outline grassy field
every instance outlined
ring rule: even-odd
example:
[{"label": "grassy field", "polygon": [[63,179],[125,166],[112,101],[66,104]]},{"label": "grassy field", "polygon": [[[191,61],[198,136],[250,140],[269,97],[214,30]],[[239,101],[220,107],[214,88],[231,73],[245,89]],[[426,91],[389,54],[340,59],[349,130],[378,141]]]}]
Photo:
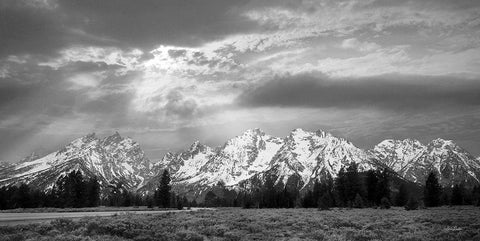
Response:
[{"label": "grassy field", "polygon": [[389,210],[371,209],[335,209],[328,211],[320,211],[313,209],[222,209],[205,211],[178,213],[169,213],[157,215],[123,215],[114,217],[94,218],[86,218],[76,221],[60,219],[47,224],[34,224],[9,227],[0,227],[0,240],[135,240],[288,240],[433,240],[480,240],[480,209],[475,207],[442,207],[433,209],[406,211],[398,208]]}]

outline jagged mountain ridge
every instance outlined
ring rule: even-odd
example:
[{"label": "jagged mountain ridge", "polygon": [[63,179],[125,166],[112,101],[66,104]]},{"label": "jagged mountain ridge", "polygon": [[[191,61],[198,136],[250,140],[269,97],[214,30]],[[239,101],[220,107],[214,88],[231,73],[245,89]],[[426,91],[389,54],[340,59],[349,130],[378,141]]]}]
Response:
[{"label": "jagged mountain ridge", "polygon": [[144,184],[146,179],[150,179],[153,175],[152,168],[153,165],[145,155],[138,143],[129,138],[123,138],[117,132],[113,135],[102,139],[97,138],[93,133],[77,139],[66,145],[58,151],[49,154],[40,158],[36,158],[32,155],[24,159],[15,165],[10,166],[0,170],[0,186],[16,184],[17,183],[27,183],[43,189],[47,189],[51,188],[57,179],[61,176],[74,170],[80,171],[87,177],[97,177],[103,188],[112,183],[122,182],[128,189],[136,189]]},{"label": "jagged mountain ridge", "polygon": [[475,158],[465,150],[450,140],[446,140],[438,138],[425,145],[416,140],[408,139],[402,140],[384,140],[369,151],[370,155],[379,160],[407,180],[418,183],[424,183],[426,175],[431,171],[435,171],[438,175],[442,185],[449,186],[461,182],[473,183],[475,184],[480,182],[480,160]]},{"label": "jagged mountain ridge", "polygon": [[296,129],[284,138],[271,136],[258,129],[252,129],[227,141],[224,145],[213,148],[196,141],[187,150],[174,153],[168,153],[157,163],[150,162],[138,144],[130,138],[124,138],[117,134],[101,139],[92,134],[77,139],[57,151],[40,158],[33,154],[15,164],[0,168],[0,186],[26,182],[40,188],[50,188],[58,177],[73,170],[79,170],[87,176],[96,176],[104,188],[111,183],[122,182],[127,188],[145,193],[153,191],[158,184],[160,174],[165,168],[170,171],[175,190],[181,193],[192,193],[196,195],[220,182],[235,188],[246,185],[255,179],[262,179],[266,174],[278,176],[277,182],[286,183],[293,176],[304,188],[315,179],[335,177],[341,167],[353,162],[358,163],[361,170],[389,167],[402,177],[413,182],[424,183],[424,176],[433,169],[440,174],[442,184],[447,185],[461,181],[479,182],[480,161],[451,141],[437,139],[426,145],[416,140],[408,139],[402,141],[389,139],[381,142],[372,149],[367,151],[361,149],[345,139],[336,137],[329,133],[320,130],[315,132]]},{"label": "jagged mountain ridge", "polygon": [[195,143],[187,150],[176,154],[168,153],[157,165],[159,169],[167,169],[171,172],[172,178],[180,191],[203,190],[221,181],[227,186],[236,187],[252,178],[257,178],[266,173],[277,176],[277,182],[281,181],[286,184],[290,177],[296,176],[300,181],[303,188],[315,179],[323,179],[329,177],[335,177],[341,167],[353,162],[358,163],[361,170],[381,167],[382,165],[369,158],[368,154],[345,139],[336,137],[324,131],[311,132],[300,129],[295,129],[285,138],[273,137],[258,129],[252,129],[228,141],[222,146],[215,149],[204,146],[200,151],[193,147],[200,145]]},{"label": "jagged mountain ridge", "polygon": [[417,140],[411,139],[400,140],[386,139],[378,144],[372,149],[368,151],[369,154],[396,172],[401,176],[405,176],[407,171],[411,168],[413,163],[412,160],[416,159],[418,156],[426,150],[426,146]]}]

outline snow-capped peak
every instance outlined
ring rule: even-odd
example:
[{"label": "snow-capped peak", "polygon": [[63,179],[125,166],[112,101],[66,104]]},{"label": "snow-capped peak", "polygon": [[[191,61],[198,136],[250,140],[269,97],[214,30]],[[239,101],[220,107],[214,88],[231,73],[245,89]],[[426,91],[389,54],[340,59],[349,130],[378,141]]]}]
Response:
[{"label": "snow-capped peak", "polygon": [[407,179],[419,183],[423,183],[427,174],[431,171],[438,173],[441,181],[444,185],[451,185],[463,180],[471,180],[478,181],[480,164],[466,151],[451,140],[447,140],[440,138],[433,140],[426,145],[421,144],[419,141],[410,139],[401,140],[384,140],[369,151],[372,156],[382,162],[402,176]]},{"label": "snow-capped peak", "polygon": [[116,132],[112,135],[104,138],[102,142],[106,145],[108,145],[112,143],[118,143],[122,141],[123,139],[119,133],[117,132]]},{"label": "snow-capped peak", "polygon": [[291,136],[295,136],[300,138],[310,136],[314,133],[312,132],[306,131],[301,128],[295,128],[297,129],[293,129],[290,134]]},{"label": "snow-capped peak", "polygon": [[438,138],[433,140],[428,144],[434,146],[436,148],[454,148],[458,146],[451,140],[447,140],[440,138]]},{"label": "snow-capped peak", "polygon": [[387,166],[401,175],[404,176],[409,169],[413,167],[413,162],[417,157],[419,155],[425,151],[426,147],[420,141],[413,139],[396,140],[392,139],[386,139],[381,142],[375,146],[372,150],[369,150],[369,154]]},{"label": "snow-capped peak", "polygon": [[1,185],[21,182],[32,183],[43,188],[51,187],[57,177],[74,170],[79,170],[85,175],[96,176],[104,186],[111,182],[116,182],[120,181],[124,182],[125,186],[131,188],[137,188],[153,175],[150,162],[136,142],[129,138],[123,138],[117,133],[102,140],[98,139],[94,133],[92,133],[74,140],[56,152],[51,153],[43,157],[14,165],[10,170],[0,174]]},{"label": "snow-capped peak", "polygon": [[265,134],[262,130],[258,128],[253,128],[255,129],[249,129],[244,132],[243,135],[251,135],[249,136],[256,135],[263,135]]},{"label": "snow-capped peak", "polygon": [[158,177],[164,169],[169,169],[175,188],[184,187],[183,191],[202,191],[222,181],[227,186],[243,187],[253,180],[261,180],[266,175],[274,174],[279,182],[287,183],[292,177],[305,187],[314,180],[335,177],[342,166],[346,166],[353,162],[359,164],[360,171],[388,166],[406,179],[422,184],[426,175],[433,170],[440,174],[441,181],[445,186],[463,180],[479,182],[480,172],[480,158],[475,158],[452,141],[438,138],[425,145],[414,139],[395,140],[389,139],[382,141],[367,153],[347,140],[333,135],[323,130],[309,131],[297,128],[284,137],[273,137],[258,129],[250,129],[224,143],[226,144],[214,149],[195,140],[184,152],[168,153],[157,164],[152,164],[145,155],[139,144],[129,137],[122,137],[118,132],[101,139],[92,133],[74,140],[59,150],[41,158],[32,154],[22,162],[0,168],[0,186],[22,182],[26,182],[41,188],[48,188],[60,176],[77,169],[87,176],[96,176],[104,186],[111,182],[123,182],[125,186],[134,190],[138,188],[149,190],[158,185]]},{"label": "snow-capped peak", "polygon": [[202,151],[207,148],[211,148],[201,143],[201,142],[197,140],[193,142],[188,151],[191,153],[195,153],[201,151]]}]

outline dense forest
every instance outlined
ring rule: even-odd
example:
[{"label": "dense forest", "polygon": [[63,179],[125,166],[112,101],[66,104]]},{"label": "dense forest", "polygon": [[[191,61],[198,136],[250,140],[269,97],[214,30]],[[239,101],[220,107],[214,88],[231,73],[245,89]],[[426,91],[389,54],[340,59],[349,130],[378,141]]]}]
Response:
[{"label": "dense forest", "polygon": [[401,206],[408,210],[424,207],[433,207],[443,205],[480,205],[480,186],[467,187],[462,183],[457,184],[450,188],[442,188],[435,173],[431,172],[426,179],[425,184],[421,187],[400,179],[386,169],[381,171],[371,170],[359,173],[357,164],[353,163],[348,166],[341,168],[336,179],[328,179],[321,182],[317,180],[305,190],[301,192],[301,182],[289,180],[285,183],[277,180],[275,175],[265,175],[263,181],[259,181],[246,191],[236,191],[228,188],[220,182],[206,193],[204,200],[200,203],[178,195],[172,191],[170,175],[166,169],[162,174],[161,178],[155,193],[148,195],[143,195],[129,191],[120,183],[113,184],[101,192],[100,183],[94,178],[85,178],[80,171],[74,171],[58,179],[54,186],[46,192],[32,188],[26,184],[0,188],[0,209],[51,207],[62,208],[74,208],[104,206],[141,206],[182,209],[187,206],[222,207],[265,208],[295,208],[299,207],[310,208],[315,207],[324,210],[334,207],[344,207],[355,208],[372,207],[389,208],[393,206]]}]

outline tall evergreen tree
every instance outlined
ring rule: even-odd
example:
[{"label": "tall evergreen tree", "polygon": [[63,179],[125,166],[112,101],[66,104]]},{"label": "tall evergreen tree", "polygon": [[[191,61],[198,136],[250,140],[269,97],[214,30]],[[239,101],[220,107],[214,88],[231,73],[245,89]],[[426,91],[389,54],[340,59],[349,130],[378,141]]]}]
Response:
[{"label": "tall evergreen tree", "polygon": [[86,206],[90,207],[94,207],[98,206],[100,199],[100,185],[96,177],[89,179],[86,184]]},{"label": "tall evergreen tree", "polygon": [[208,191],[205,197],[205,198],[204,202],[205,206],[210,207],[217,207],[219,204],[218,198],[214,192],[212,191]]},{"label": "tall evergreen tree", "polygon": [[452,190],[452,193],[450,203],[452,205],[463,205],[465,201],[465,188],[463,184],[455,184]]},{"label": "tall evergreen tree", "polygon": [[83,207],[85,204],[86,192],[85,183],[83,179],[83,176],[80,171],[73,171],[64,176],[58,179],[52,192],[52,197],[55,201],[55,206],[60,207]]},{"label": "tall evergreen tree", "polygon": [[347,202],[346,187],[347,183],[346,178],[346,172],[344,167],[341,167],[335,181],[335,188],[338,199],[338,202],[340,206],[346,206]]},{"label": "tall evergreen tree", "polygon": [[388,169],[385,168],[382,172],[379,173],[377,186],[376,189],[376,204],[378,205],[382,203],[381,201],[384,197],[385,198],[389,201],[390,201],[390,181],[389,174],[390,176]]},{"label": "tall evergreen tree", "polygon": [[263,206],[267,208],[276,208],[277,206],[275,196],[275,186],[276,176],[272,175],[266,175],[265,178],[265,182],[263,186]]},{"label": "tall evergreen tree", "polygon": [[19,186],[19,187],[14,193],[13,199],[16,207],[23,208],[28,208],[32,207],[31,205],[30,188],[27,184],[23,183]]},{"label": "tall evergreen tree", "polygon": [[364,192],[363,189],[363,183],[358,172],[358,164],[351,162],[349,166],[345,169],[341,168],[338,175],[336,184],[339,200],[345,206],[352,206],[356,198],[357,194],[362,197]]},{"label": "tall evergreen tree", "polygon": [[168,170],[164,170],[162,174],[158,189],[157,199],[157,203],[160,207],[167,208],[170,206],[171,184],[170,186],[171,179]]},{"label": "tall evergreen tree", "polygon": [[367,199],[370,205],[376,205],[379,203],[376,203],[377,191],[377,185],[379,181],[378,175],[377,171],[373,170],[368,170],[370,171],[367,171],[366,179]]},{"label": "tall evergreen tree", "polygon": [[395,205],[398,206],[405,206],[409,198],[408,190],[406,184],[402,183],[399,188],[399,191],[395,199]]},{"label": "tall evergreen tree", "polygon": [[117,207],[121,206],[125,206],[125,194],[127,191],[124,187],[123,182],[118,182],[115,184],[110,186],[110,192],[109,192],[107,201],[109,206],[117,206]]},{"label": "tall evergreen tree", "polygon": [[424,190],[424,198],[425,206],[430,207],[434,207],[439,206],[440,202],[440,198],[442,190],[437,177],[435,173],[434,172],[430,172],[426,180],[426,182]]},{"label": "tall evergreen tree", "polygon": [[7,202],[8,198],[7,197],[7,187],[3,186],[4,187],[0,187],[0,210],[8,209]]}]

